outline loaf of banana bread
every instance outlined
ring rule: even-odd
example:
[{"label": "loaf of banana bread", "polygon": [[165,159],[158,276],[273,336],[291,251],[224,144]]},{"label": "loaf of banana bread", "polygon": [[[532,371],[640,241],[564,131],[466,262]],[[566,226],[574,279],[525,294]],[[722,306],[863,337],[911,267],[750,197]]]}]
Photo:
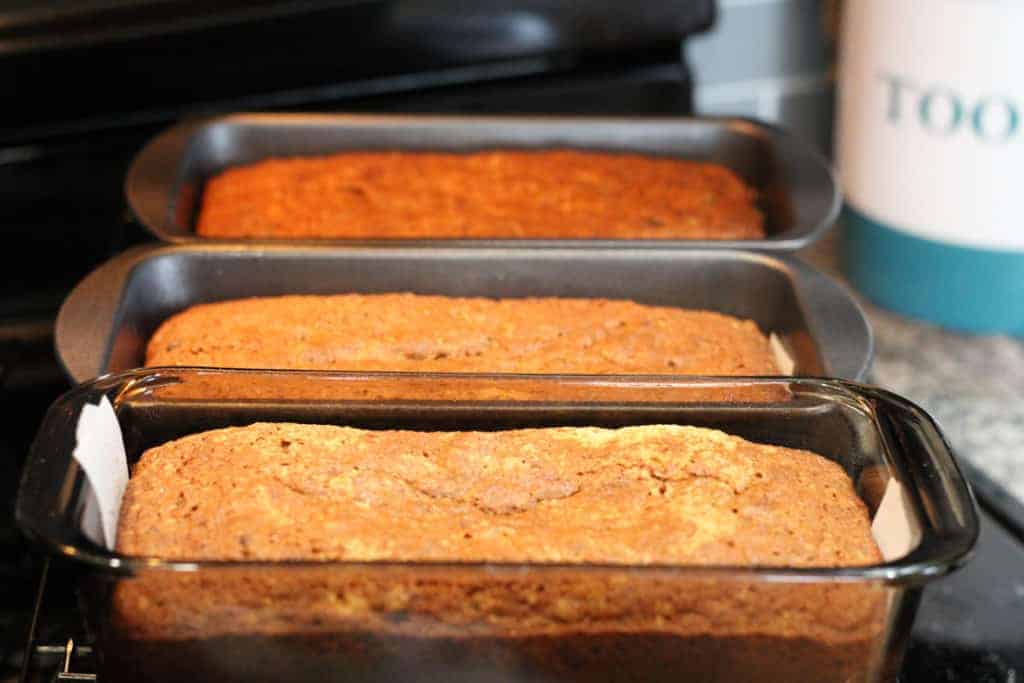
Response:
[{"label": "loaf of banana bread", "polygon": [[117,546],[124,553],[186,559],[268,559],[521,561],[644,564],[660,563],[819,566],[864,565],[880,558],[870,535],[868,515],[844,471],[836,464],[808,452],[756,444],[712,430],[673,426],[642,426],[616,429],[554,428],[489,432],[430,432],[374,431],[304,424],[264,423],[203,433],[149,450],[136,465],[123,505]]},{"label": "loaf of banana bread", "polygon": [[273,159],[228,169],[206,182],[196,229],[200,236],[221,238],[315,239],[320,238],[555,238],[642,239],[754,239],[764,237],[763,219],[755,204],[755,192],[730,170],[717,164],[635,154],[560,149],[543,151],[497,150],[466,153],[379,151],[350,152],[319,157]]},{"label": "loaf of banana bread", "polygon": [[[315,681],[329,665],[363,680],[429,680],[456,674],[470,680],[676,680],[681,673],[712,680],[861,680],[872,669],[884,620],[885,594],[879,587],[839,583],[773,583],[745,577],[679,573],[678,565],[829,567],[865,565],[880,561],[865,507],[841,467],[810,452],[758,444],[712,430],[666,425],[619,428],[551,428],[488,432],[375,431],[305,424],[263,423],[196,434],[150,449],[135,466],[122,507],[117,544],[120,553],[184,560],[238,560],[244,564],[185,573],[152,571],[118,584],[112,600],[113,659],[153,674],[153,669],[192,677],[231,664],[248,676],[286,675]],[[248,567],[245,562],[269,560],[287,563]]]},{"label": "loaf of banana bread", "polygon": [[511,299],[457,298],[403,294],[288,296],[245,299],[197,305],[175,315],[161,325],[148,342],[146,366],[169,365],[327,370],[533,373],[724,375],[780,375],[769,341],[753,322],[711,312],[601,299],[541,298]]}]

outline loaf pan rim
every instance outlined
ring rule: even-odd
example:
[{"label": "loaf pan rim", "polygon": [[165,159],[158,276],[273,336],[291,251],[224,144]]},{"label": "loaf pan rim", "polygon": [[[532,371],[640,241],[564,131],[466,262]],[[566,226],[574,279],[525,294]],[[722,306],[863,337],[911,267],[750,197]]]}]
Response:
[{"label": "loaf pan rim", "polygon": [[[576,262],[617,262],[655,257],[678,262],[717,258],[757,264],[780,272],[788,279],[797,305],[801,308],[827,374],[849,379],[863,379],[870,369],[874,353],[874,335],[863,309],[847,287],[798,259],[782,254],[724,249],[687,251],[599,250],[466,249],[451,247],[447,249],[310,247],[247,244],[203,245],[192,244],[166,245],[155,244],[133,248],[104,263],[80,281],[64,301],[58,313],[54,335],[56,354],[63,369],[74,382],[81,382],[107,372],[113,343],[113,334],[122,312],[123,293],[131,275],[144,261],[183,254],[196,259],[232,259],[306,257],[315,259],[402,258],[435,260],[465,258],[485,259],[500,263],[507,258],[547,260],[572,259]],[[839,334],[821,317],[839,314],[850,325],[845,334]],[[102,339],[95,331],[97,327],[104,327]]]},{"label": "loaf pan rim", "polygon": [[[842,198],[839,182],[826,156],[808,142],[776,125],[749,117],[731,116],[653,116],[631,117],[554,115],[544,116],[376,114],[348,114],[240,112],[185,121],[168,128],[151,139],[133,158],[124,181],[124,194],[131,212],[143,227],[160,241],[181,244],[223,244],[240,243],[304,246],[364,246],[424,248],[451,247],[481,248],[498,247],[619,249],[626,248],[698,250],[727,248],[776,252],[794,252],[816,241],[833,226],[839,214]],[[396,239],[378,238],[356,239],[306,239],[284,240],[214,238],[199,237],[193,230],[183,234],[172,222],[171,209],[180,180],[183,158],[194,136],[207,127],[237,124],[304,126],[326,125],[395,128],[417,124],[493,125],[504,122],[542,127],[546,125],[667,125],[683,127],[712,124],[778,145],[789,145],[801,156],[805,169],[823,174],[822,180],[831,188],[827,211],[804,225],[793,225],[785,234],[752,240],[522,239]]]},{"label": "loaf pan rim", "polygon": [[[140,369],[105,375],[71,389],[55,401],[45,419],[21,477],[15,511],[17,525],[30,540],[51,553],[107,573],[132,574],[148,571],[192,572],[221,569],[303,568],[350,567],[385,569],[423,568],[429,571],[457,568],[496,572],[575,570],[624,571],[652,574],[669,572],[689,577],[746,578],[753,576],[766,581],[797,582],[836,581],[880,581],[890,585],[914,586],[948,574],[969,561],[981,529],[975,497],[949,444],[933,418],[917,404],[892,392],[861,383],[825,378],[781,378],[773,377],[687,378],[647,376],[646,381],[664,385],[689,386],[724,385],[801,387],[829,394],[836,401],[862,401],[875,405],[882,403],[924,431],[937,451],[918,463],[915,448],[923,446],[923,440],[903,446],[907,453],[895,456],[900,467],[910,464],[924,471],[935,469],[936,462],[952,480],[948,483],[956,498],[954,506],[963,512],[956,530],[937,536],[928,525],[919,544],[904,557],[862,567],[774,567],[731,565],[639,565],[596,563],[383,561],[189,561],[125,555],[83,545],[71,546],[47,537],[36,506],[46,506],[27,490],[38,469],[48,456],[44,437],[50,422],[65,419],[83,406],[87,397],[101,391],[114,396],[134,383],[151,381],[162,373],[222,375],[259,375],[262,371],[176,367]],[[328,372],[285,370],[274,374],[346,378],[400,378],[408,373],[367,372]],[[629,376],[600,377],[579,375],[574,377],[586,383],[635,384],[645,381]],[[514,379],[508,376],[462,373],[461,378],[470,382],[483,383]],[[453,376],[445,373],[418,373],[424,379]],[[695,409],[717,405],[712,403],[693,403],[686,406]],[[555,381],[564,376],[530,377],[536,380]],[[927,514],[919,501],[917,515]],[[469,405],[484,401],[464,401]],[[756,404],[745,408],[756,410]]]}]

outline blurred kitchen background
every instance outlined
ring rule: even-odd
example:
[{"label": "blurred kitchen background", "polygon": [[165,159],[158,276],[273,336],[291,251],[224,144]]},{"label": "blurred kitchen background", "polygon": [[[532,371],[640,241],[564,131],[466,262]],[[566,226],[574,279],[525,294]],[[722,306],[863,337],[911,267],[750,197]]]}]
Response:
[{"label": "blurred kitchen background", "polygon": [[745,116],[778,123],[814,142],[824,151],[830,151],[833,114],[833,67],[838,6],[836,2],[819,0],[719,0],[717,19],[713,28],[688,40],[682,49],[695,75],[694,104],[699,113]]},{"label": "blurred kitchen background", "polygon": [[[817,143],[823,151],[832,152],[840,1],[813,0],[719,0],[719,15],[712,30],[689,39],[683,49],[694,75],[694,106],[698,113],[748,116],[778,123]],[[1024,344],[1020,337],[1003,334],[961,334],[883,310],[864,298],[877,336],[873,381],[919,402],[939,420],[957,451],[1012,491],[1019,498],[1024,499]],[[839,233],[835,230],[828,240],[811,248],[804,256],[838,275]],[[1024,304],[1006,292],[992,289],[993,303],[1019,312]],[[949,307],[966,305],[955,300],[947,301]]]}]

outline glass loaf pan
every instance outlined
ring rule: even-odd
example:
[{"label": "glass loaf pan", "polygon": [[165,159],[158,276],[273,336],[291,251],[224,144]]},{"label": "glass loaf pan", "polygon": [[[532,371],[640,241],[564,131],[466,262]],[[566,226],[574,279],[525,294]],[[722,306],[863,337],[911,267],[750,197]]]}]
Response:
[{"label": "glass loaf pan", "polygon": [[869,368],[873,350],[871,332],[862,311],[844,287],[794,258],[732,250],[700,251],[525,249],[439,249],[311,247],[191,244],[136,248],[111,260],[87,276],[66,299],[57,319],[55,338],[59,358],[72,379],[78,383],[108,372],[119,372],[142,366],[149,337],[164,319],[194,304],[228,299],[275,295],[403,292],[466,297],[567,297],[628,299],[647,304],[708,310],[753,320],[765,334],[776,334],[795,362],[795,375],[862,379]]},{"label": "glass loaf pan", "polygon": [[826,159],[808,143],[764,122],[732,118],[640,118],[481,116],[258,114],[238,114],[178,125],[154,138],[134,159],[125,183],[127,200],[139,221],[162,241],[215,243],[224,241],[196,236],[193,226],[206,180],[224,169],[276,157],[313,156],[349,150],[462,151],[500,148],[535,149],[567,147],[589,150],[645,153],[720,164],[734,171],[758,192],[758,206],[765,217],[766,238],[751,240],[634,240],[538,239],[308,240],[304,243],[368,245],[507,247],[646,247],[664,249],[732,248],[790,252],[808,245],[832,225],[839,210],[839,190]]},{"label": "glass loaf pan", "polygon": [[[923,585],[965,562],[978,534],[978,518],[970,491],[935,423],[916,406],[887,392],[842,381],[810,379],[678,379],[663,377],[424,375],[232,371],[181,368],[142,370],[101,378],[63,395],[49,411],[25,468],[15,511],[20,528],[52,553],[82,566],[81,596],[96,636],[104,681],[439,680],[480,681],[763,680],[880,681],[895,678]],[[759,442],[812,450],[842,465],[884,537],[892,524],[910,529],[908,551],[877,565],[853,568],[798,568],[382,562],[197,562],[121,556],[87,540],[83,512],[93,489],[71,456],[79,412],[106,395],[116,410],[130,463],[151,446],[194,432],[264,420],[347,425],[373,429],[484,430],[548,426],[680,424],[715,428]],[[701,402],[711,388],[774,387],[789,394],[785,402],[743,405]],[[880,514],[883,496],[899,487],[904,501]],[[442,379],[450,391],[433,400],[429,390]]]}]

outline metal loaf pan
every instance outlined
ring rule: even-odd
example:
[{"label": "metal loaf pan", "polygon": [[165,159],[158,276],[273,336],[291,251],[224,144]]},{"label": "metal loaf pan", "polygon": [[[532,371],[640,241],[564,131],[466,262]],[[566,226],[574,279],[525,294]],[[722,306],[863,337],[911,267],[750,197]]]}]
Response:
[{"label": "metal loaf pan", "polygon": [[[672,396],[701,395],[708,380],[593,378],[406,375],[201,370],[169,367],[114,375],[79,386],[58,400],[48,413],[25,466],[15,511],[19,527],[50,552],[80,567],[80,595],[99,649],[102,681],[460,681],[464,682],[621,681],[895,681],[923,585],[965,563],[978,534],[978,517],[970,491],[935,423],[917,407],[887,392],[834,380],[724,379],[713,383],[788,390],[794,400],[775,406],[726,406],[672,401]],[[815,451],[845,470],[870,517],[885,561],[858,567],[508,562],[426,562],[408,558],[372,561],[214,561],[197,557],[138,557],[98,546],[93,490],[109,483],[94,471],[87,478],[73,456],[80,412],[104,398],[110,401],[130,465],[150,447],[199,431],[268,421],[331,424],[368,429],[475,430],[569,426],[690,425],[721,430],[757,442]],[[403,382],[411,395],[424,395],[415,386],[452,381],[456,400],[370,401],[382,383]],[[263,396],[285,396],[298,383],[322,400],[266,403]],[[467,397],[490,394],[519,396],[515,401],[478,401]],[[799,488],[799,481],[782,479],[775,485]]]},{"label": "metal loaf pan", "polygon": [[[179,125],[154,138],[136,157],[126,178],[127,201],[142,224],[164,242],[222,242],[196,236],[193,228],[206,179],[229,167],[275,157],[319,155],[348,150],[384,149],[462,151],[496,147],[519,148],[571,147],[609,151],[630,151],[719,163],[733,170],[758,191],[760,207],[766,218],[767,239],[735,241],[631,240],[405,240],[339,241],[344,244],[385,244],[407,246],[584,246],[588,247],[727,248],[792,251],[802,248],[821,235],[835,220],[840,203],[838,188],[826,159],[809,144],[768,124],[736,118],[640,118],[401,116],[243,114]],[[340,243],[336,239],[317,243]]]},{"label": "metal loaf pan", "polygon": [[716,311],[756,321],[764,333],[776,333],[794,358],[797,375],[861,379],[869,368],[873,349],[870,328],[857,304],[843,287],[794,258],[735,251],[561,250],[367,248],[199,245],[141,247],[120,255],[94,271],[73,290],[59,312],[55,334],[58,356],[72,379],[79,383],[98,375],[142,366],[147,341],[160,323],[174,313],[198,303],[245,297],[301,294],[407,292],[456,296],[517,297],[534,296],[601,297]]}]

